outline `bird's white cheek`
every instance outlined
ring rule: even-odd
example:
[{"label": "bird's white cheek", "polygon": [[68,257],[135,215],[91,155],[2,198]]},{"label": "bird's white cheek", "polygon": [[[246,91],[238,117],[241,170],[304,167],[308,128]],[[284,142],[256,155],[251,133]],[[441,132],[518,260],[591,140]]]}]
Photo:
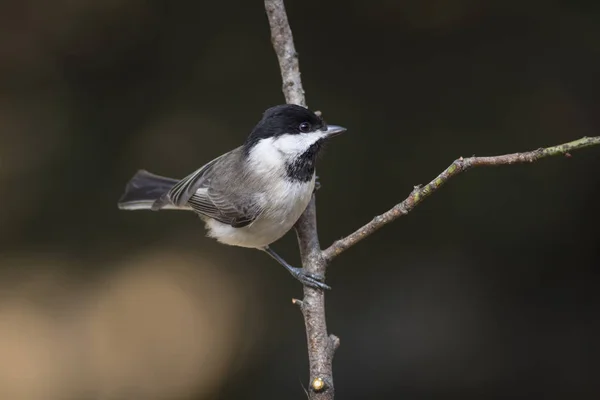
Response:
[{"label": "bird's white cheek", "polygon": [[269,176],[279,173],[285,165],[306,151],[316,142],[326,136],[326,132],[316,132],[305,134],[287,134],[272,138],[261,139],[251,150],[249,156],[249,162],[253,171],[260,175]]},{"label": "bird's white cheek", "polygon": [[273,141],[273,145],[280,151],[289,155],[294,155],[303,153],[313,144],[324,137],[326,133],[314,132],[313,133],[303,134],[287,134],[279,136]]}]

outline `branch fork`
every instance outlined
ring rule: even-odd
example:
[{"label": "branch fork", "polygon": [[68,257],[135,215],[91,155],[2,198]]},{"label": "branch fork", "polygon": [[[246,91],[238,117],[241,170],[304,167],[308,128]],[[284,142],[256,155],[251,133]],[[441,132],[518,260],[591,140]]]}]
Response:
[{"label": "branch fork", "polygon": [[[407,198],[347,236],[336,241],[325,250],[321,250],[317,232],[315,195],[311,200],[306,210],[295,225],[303,267],[306,271],[325,277],[328,264],[337,256],[389,223],[409,213],[419,204],[455,176],[474,167],[508,165],[522,163],[532,163],[546,157],[561,155],[571,157],[571,151],[600,144],[600,136],[596,137],[586,137],[563,144],[531,151],[490,157],[478,157],[458,158],[428,184],[415,186]],[[292,303],[298,305],[304,317],[308,346],[310,381],[308,395],[309,399],[322,400],[332,400],[334,396],[332,365],[335,352],[341,343],[337,336],[328,334],[325,315],[325,292],[305,286],[303,300],[293,299]],[[272,43],[278,59],[283,83],[282,88],[286,102],[306,107],[297,54],[284,5],[283,0],[263,0],[270,25]]]}]

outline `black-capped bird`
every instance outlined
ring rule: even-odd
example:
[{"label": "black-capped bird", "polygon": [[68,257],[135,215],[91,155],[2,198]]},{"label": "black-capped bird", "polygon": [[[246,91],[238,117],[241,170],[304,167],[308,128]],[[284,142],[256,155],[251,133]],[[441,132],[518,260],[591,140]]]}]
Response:
[{"label": "black-capped bird", "polygon": [[324,142],[346,130],[342,127],[326,124],[321,117],[306,108],[295,105],[280,105],[268,109],[242,145],[216,158],[181,180],[155,175],[143,170],[138,171],[128,183],[124,193],[118,203],[119,208],[125,210],[187,210],[196,212],[204,221],[208,230],[208,235],[225,244],[263,250],[285,267],[290,273],[305,285],[316,288],[329,289],[320,276],[315,276],[300,268],[292,267],[269,247],[292,228],[307,206],[315,188],[315,164],[317,156]]}]

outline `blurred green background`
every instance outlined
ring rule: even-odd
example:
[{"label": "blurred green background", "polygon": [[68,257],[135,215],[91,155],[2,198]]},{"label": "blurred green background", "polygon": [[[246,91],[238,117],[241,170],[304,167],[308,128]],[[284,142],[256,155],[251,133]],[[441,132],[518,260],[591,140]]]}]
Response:
[{"label": "blurred green background", "polygon": [[[283,102],[278,64],[271,47],[267,21],[261,1],[3,0],[0,4],[0,280],[0,400],[306,398],[302,387],[307,381],[306,347],[302,319],[290,300],[301,295],[301,286],[261,252],[224,246],[206,238],[200,220],[189,213],[118,212],[116,203],[127,181],[138,168],[181,178],[212,158],[240,144],[266,108]],[[585,399],[600,396],[596,351],[600,328],[599,259],[600,147],[529,165],[473,170],[455,179],[411,213],[341,256],[330,266],[327,311],[330,330],[342,338],[334,364],[337,394],[339,399],[492,399],[496,398]],[[331,143],[319,163],[319,233],[324,247],[407,196],[415,184],[426,183],[459,156],[490,155],[533,149],[599,134],[600,3],[579,1],[449,0],[286,1],[310,108],[321,110],[328,122],[348,127],[348,132]],[[273,247],[292,263],[299,263],[294,235],[290,234]]]}]

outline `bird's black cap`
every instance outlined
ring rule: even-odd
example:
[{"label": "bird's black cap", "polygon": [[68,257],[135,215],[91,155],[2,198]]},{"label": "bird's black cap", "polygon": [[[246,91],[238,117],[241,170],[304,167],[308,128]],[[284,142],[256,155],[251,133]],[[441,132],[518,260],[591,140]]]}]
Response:
[{"label": "bird's black cap", "polygon": [[253,130],[246,141],[246,147],[251,147],[257,142],[262,139],[279,136],[285,134],[299,134],[319,130],[326,130],[327,126],[323,119],[307,108],[297,105],[287,104],[271,107],[265,111],[262,118]]}]

